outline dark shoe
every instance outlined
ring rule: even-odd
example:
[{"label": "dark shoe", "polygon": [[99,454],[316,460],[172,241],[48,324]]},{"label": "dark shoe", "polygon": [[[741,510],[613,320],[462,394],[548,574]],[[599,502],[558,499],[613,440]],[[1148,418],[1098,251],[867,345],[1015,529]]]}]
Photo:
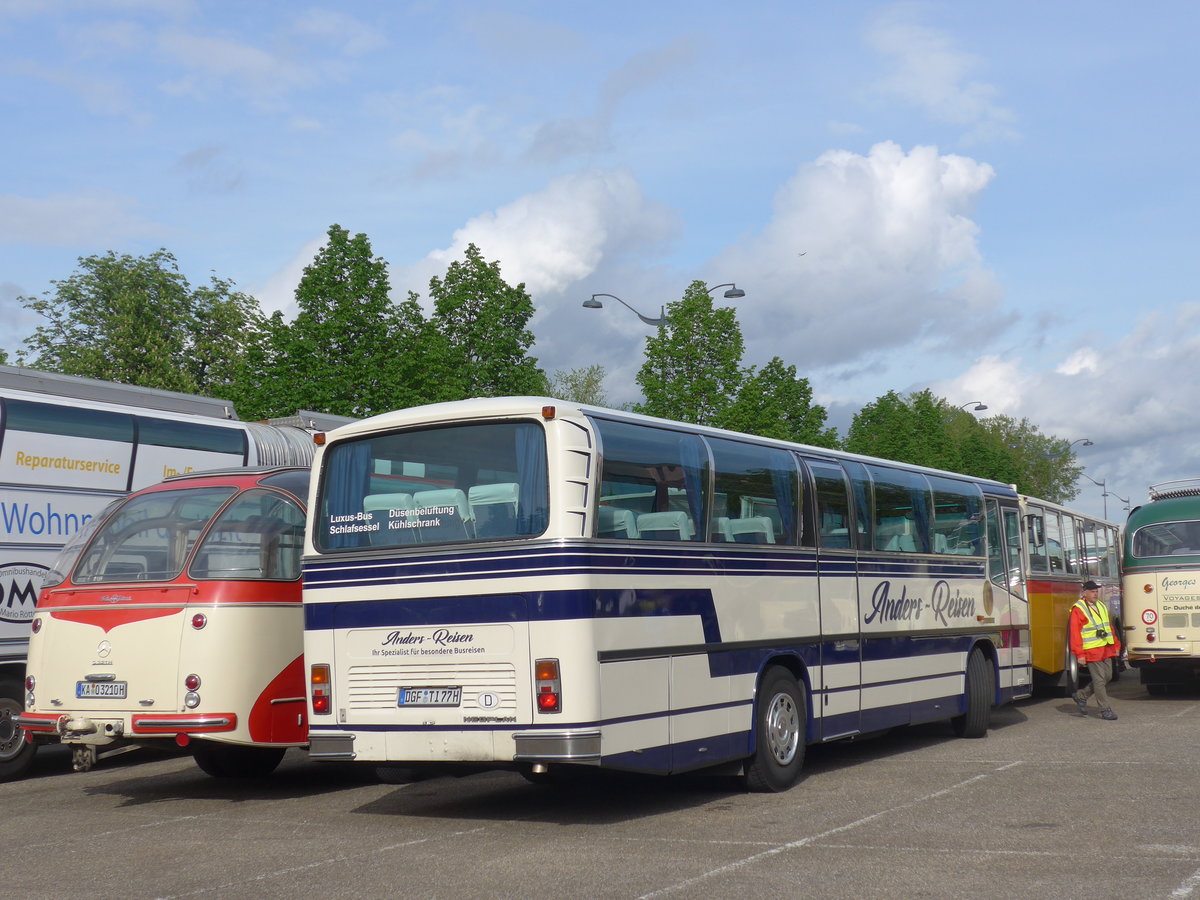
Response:
[{"label": "dark shoe", "polygon": [[1086,716],[1087,714],[1087,706],[1086,701],[1082,700],[1077,697],[1073,697],[1075,703],[1081,715]]},{"label": "dark shoe", "polygon": [[1107,709],[1102,711],[1101,718],[1105,720],[1113,721],[1117,720],[1118,716],[1111,709]]}]

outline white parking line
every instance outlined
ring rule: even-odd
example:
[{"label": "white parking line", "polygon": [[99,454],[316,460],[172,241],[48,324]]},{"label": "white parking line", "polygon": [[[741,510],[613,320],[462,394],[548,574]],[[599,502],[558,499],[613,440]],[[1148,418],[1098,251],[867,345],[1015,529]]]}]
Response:
[{"label": "white parking line", "polygon": [[301,866],[296,866],[263,873],[248,879],[211,886],[180,894],[162,895],[155,900],[179,900],[186,897],[193,897],[265,881],[269,879],[322,867],[328,865],[388,852],[393,850],[464,835],[486,831],[485,826],[436,837],[421,838],[389,845],[353,854],[346,854],[312,862]]},{"label": "white parking line", "polygon": [[734,871],[789,850],[801,847],[829,836],[847,831],[885,816],[943,796],[964,787],[978,782],[1022,763],[1016,760],[1001,766],[992,772],[977,775],[935,792],[861,818],[853,822],[827,830],[821,833],[797,840],[739,860],[641,896],[638,900],[647,900],[681,890],[712,877]]}]

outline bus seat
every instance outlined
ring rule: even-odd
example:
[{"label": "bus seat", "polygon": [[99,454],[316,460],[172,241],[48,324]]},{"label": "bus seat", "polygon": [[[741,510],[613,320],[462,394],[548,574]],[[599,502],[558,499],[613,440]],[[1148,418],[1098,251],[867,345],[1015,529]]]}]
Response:
[{"label": "bus seat", "polygon": [[617,538],[638,539],[637,515],[631,510],[617,507],[602,506],[598,508],[597,537],[602,538]]},{"label": "bus seat", "polygon": [[637,517],[637,530],[641,539],[652,540],[682,541],[691,539],[696,531],[688,513],[676,510],[676,511],[645,513]]},{"label": "bus seat", "polygon": [[849,549],[851,545],[849,528],[826,528],[821,531],[820,536],[820,544],[822,548],[837,549]]},{"label": "bus seat", "polygon": [[[465,491],[455,488],[448,488],[415,493],[413,497],[414,510],[419,514],[422,521],[429,519],[437,520],[437,524],[422,525],[419,530],[421,541],[431,541],[466,539],[474,536],[474,522]],[[434,508],[450,509],[450,513],[420,515],[422,510],[428,510]]]},{"label": "bus seat", "polygon": [[720,516],[713,521],[712,534],[712,540],[716,542],[731,542],[734,540],[730,525],[731,518],[724,516]]},{"label": "bus seat", "polygon": [[468,491],[468,499],[475,524],[475,529],[477,537],[497,537],[512,536],[516,534],[519,493],[519,485],[515,483],[496,483],[471,486]]},{"label": "bus seat", "polygon": [[363,511],[369,515],[372,522],[381,524],[379,530],[369,533],[370,543],[380,545],[390,545],[416,542],[415,528],[390,529],[388,524],[395,518],[390,514],[393,510],[406,512],[413,510],[413,495],[408,493],[379,493],[365,496],[363,503]]},{"label": "bus seat", "polygon": [[740,543],[773,544],[775,540],[774,532],[770,518],[764,517],[751,517],[728,520],[728,540]]}]

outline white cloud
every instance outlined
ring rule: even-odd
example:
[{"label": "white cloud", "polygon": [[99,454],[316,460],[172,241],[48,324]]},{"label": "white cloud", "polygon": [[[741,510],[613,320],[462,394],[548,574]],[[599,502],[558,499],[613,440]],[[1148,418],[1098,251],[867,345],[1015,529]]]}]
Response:
[{"label": "white cloud", "polygon": [[1001,293],[992,274],[983,267],[977,243],[978,227],[970,217],[972,207],[995,174],[989,165],[961,156],[940,154],[934,147],[914,147],[908,154],[892,142],[875,145],[866,156],[842,150],[830,151],[801,169],[776,193],[774,214],[763,231],[720,255],[714,268],[728,280],[743,282],[752,297],[739,308],[750,356],[761,361],[776,354],[806,369],[863,364],[881,350],[944,344],[1003,326],[998,310]]},{"label": "white cloud", "polygon": [[502,275],[511,284],[523,282],[532,296],[555,295],[591,274],[607,254],[624,252],[634,246],[659,244],[670,236],[675,226],[672,215],[646,198],[632,175],[624,169],[586,172],[558,177],[542,190],[519,198],[492,212],[475,217],[456,231],[449,247],[431,252],[421,264],[397,272],[391,280],[395,291],[423,290],[431,275],[442,273],[450,262],[461,260],[468,243],[479,247],[485,259],[503,261]]},{"label": "white cloud", "polygon": [[867,43],[894,62],[894,70],[874,86],[879,92],[924,109],[934,120],[969,128],[963,139],[970,141],[1003,139],[1008,140],[1018,137],[1013,111],[997,103],[998,88],[985,82],[970,79],[970,74],[983,65],[980,58],[959,49],[952,38],[939,30],[914,24],[905,20],[912,8],[905,3],[890,8],[877,18],[867,32]]},{"label": "white cloud", "polygon": [[0,195],[0,241],[29,245],[110,245],[128,238],[153,236],[162,233],[163,226],[143,219],[133,212],[134,201],[125,196],[102,190],[89,190],[72,194],[56,194],[39,198],[14,195]]},{"label": "white cloud", "polygon": [[346,56],[361,56],[387,46],[389,42],[381,32],[346,14],[330,10],[311,8],[299,14],[292,26],[292,31],[300,36],[318,39],[334,47]]},{"label": "white cloud", "polygon": [[[988,404],[990,413],[1030,418],[1043,432],[1071,440],[1088,438],[1093,446],[1075,445],[1076,456],[1092,478],[1105,481],[1109,489],[1136,502],[1144,500],[1146,486],[1157,482],[1200,475],[1200,448],[1194,440],[1197,419],[1188,400],[1200,393],[1200,369],[1194,363],[1200,352],[1200,304],[1192,303],[1142,317],[1129,335],[1111,342],[1091,339],[1084,345],[1064,348],[1060,356],[1040,365],[1017,357],[982,356],[960,376],[931,384],[935,393],[948,397],[978,397]],[[1083,482],[1080,500],[1096,505],[1095,492]],[[1109,502],[1110,519],[1120,506]]]},{"label": "white cloud", "polygon": [[261,284],[253,287],[249,291],[258,301],[263,311],[268,314],[279,310],[287,321],[293,319],[298,311],[295,300],[295,292],[305,269],[314,259],[317,253],[327,242],[327,234],[323,234],[308,241],[285,263]]},{"label": "white cloud", "polygon": [[274,106],[293,89],[315,83],[317,76],[312,66],[297,63],[244,42],[221,37],[211,37],[175,28],[160,33],[157,48],[186,72],[183,76],[164,83],[160,87],[169,94],[190,96],[202,99],[227,87],[261,106]]}]

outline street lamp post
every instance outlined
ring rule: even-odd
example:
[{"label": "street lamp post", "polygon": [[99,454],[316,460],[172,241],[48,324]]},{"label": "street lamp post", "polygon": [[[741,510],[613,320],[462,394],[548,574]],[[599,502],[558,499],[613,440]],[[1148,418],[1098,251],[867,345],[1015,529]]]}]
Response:
[{"label": "street lamp post", "polygon": [[[604,304],[596,298],[603,297],[608,297],[616,300],[635,314],[641,321],[652,327],[657,327],[667,323],[669,318],[665,312],[665,306],[660,306],[660,316],[655,318],[644,315],[618,296],[608,293],[595,293],[588,299],[582,302],[582,307],[592,309],[602,309]],[[727,299],[738,299],[745,296],[745,291],[737,287],[735,283],[726,283],[704,288],[708,294],[723,287],[728,288],[722,296]]]},{"label": "street lamp post", "polygon": [[1104,519],[1107,520],[1107,496],[1109,495],[1106,484],[1106,480],[1097,480],[1092,478],[1084,472],[1081,471],[1079,474],[1086,478],[1094,484],[1102,488],[1103,510]]},{"label": "street lamp post", "polygon": [[583,308],[598,309],[603,308],[603,303],[596,298],[601,297],[609,297],[616,300],[629,309],[642,321],[653,328],[663,324],[667,321],[665,315],[665,307],[660,310],[661,314],[659,318],[653,318],[645,316],[625,301],[615,295],[607,293],[595,293],[587,300],[583,301]]},{"label": "street lamp post", "polygon": [[959,410],[967,411],[967,407],[970,406],[972,412],[978,412],[987,410],[989,407],[981,401],[970,401],[959,406]]}]

